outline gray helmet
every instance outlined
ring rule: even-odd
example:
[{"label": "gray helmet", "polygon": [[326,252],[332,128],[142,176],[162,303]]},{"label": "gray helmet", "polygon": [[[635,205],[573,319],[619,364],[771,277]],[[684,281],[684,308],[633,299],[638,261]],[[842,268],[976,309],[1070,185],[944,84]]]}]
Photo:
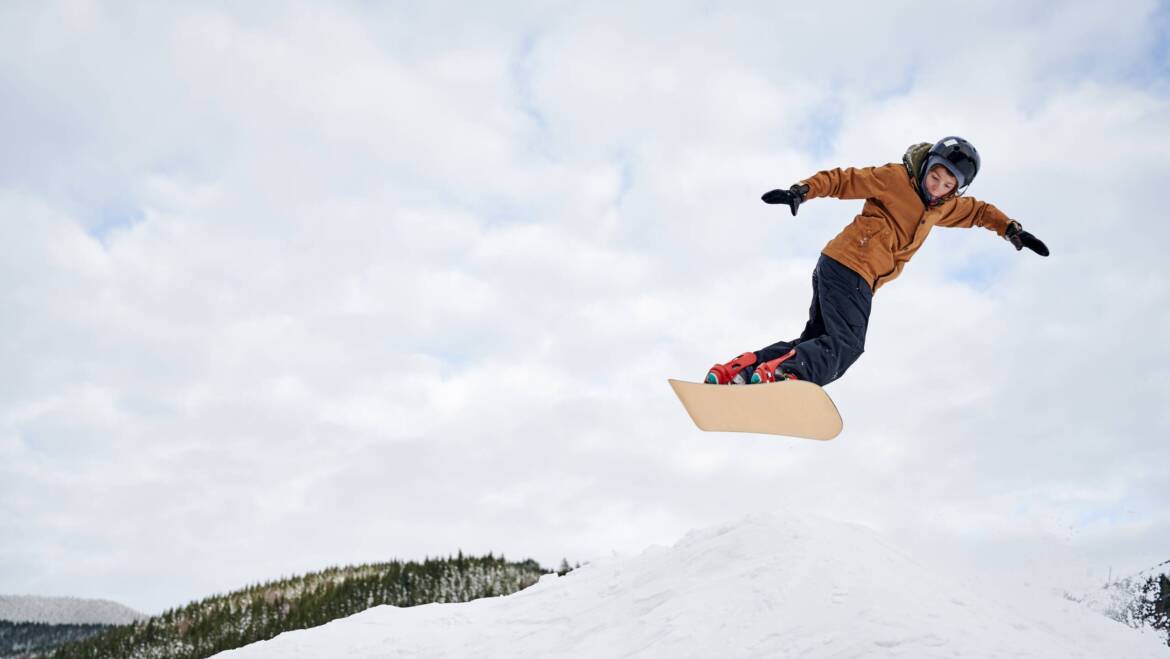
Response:
[{"label": "gray helmet", "polygon": [[927,155],[919,179],[924,182],[926,173],[935,165],[942,165],[957,178],[957,189],[960,195],[971,184],[980,169],[980,157],[974,146],[965,139],[955,136],[948,136],[934,144]]}]

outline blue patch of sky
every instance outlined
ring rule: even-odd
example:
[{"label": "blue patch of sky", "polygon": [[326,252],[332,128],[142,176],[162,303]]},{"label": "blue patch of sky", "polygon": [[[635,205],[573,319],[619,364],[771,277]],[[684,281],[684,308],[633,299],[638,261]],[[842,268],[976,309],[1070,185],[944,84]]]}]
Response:
[{"label": "blue patch of sky", "polygon": [[159,157],[151,161],[149,165],[150,171],[170,177],[174,177],[198,180],[206,177],[209,168],[204,152],[192,149],[168,154],[163,157]]},{"label": "blue patch of sky", "polygon": [[427,203],[436,203],[445,208],[455,209],[477,218],[487,227],[495,227],[512,224],[534,223],[539,219],[532,209],[514,197],[499,195],[476,195],[473,188],[456,186],[437,185],[428,188],[420,197]]},{"label": "blue patch of sky", "polygon": [[872,96],[874,100],[881,101],[891,100],[908,95],[912,92],[917,79],[918,71],[918,67],[912,63],[903,69],[900,76],[896,79],[887,87],[880,87],[876,89]]},{"label": "blue patch of sky", "polygon": [[1089,509],[1081,511],[1078,516],[1077,523],[1077,527],[1089,527],[1099,525],[1107,525],[1111,526],[1125,521],[1133,515],[1132,510],[1127,510],[1123,504],[1111,507],[1102,507]]},{"label": "blue patch of sky", "polygon": [[423,347],[422,350],[426,355],[440,361],[446,365],[458,368],[467,365],[469,361],[469,357],[465,352],[446,347]]},{"label": "blue patch of sky", "polygon": [[87,233],[104,244],[111,234],[119,230],[128,228],[145,221],[145,212],[130,193],[130,178],[146,171],[173,178],[194,181],[207,180],[209,167],[204,157],[196,151],[187,151],[156,158],[140,170],[107,172],[100,176],[87,177],[84,182],[70,190],[69,195],[79,217],[85,218]]},{"label": "blue patch of sky", "polygon": [[[840,90],[846,87],[857,87],[853,83],[837,80],[832,85],[825,98],[821,100],[798,126],[795,137],[797,147],[808,153],[816,160],[829,156],[833,151],[844,122],[844,109],[845,101]],[[880,102],[894,99],[907,95],[912,92],[918,76],[918,67],[912,63],[906,66],[896,78],[872,88],[868,92],[870,100]]]},{"label": "blue patch of sky", "polygon": [[509,224],[533,223],[536,219],[531,209],[508,198],[489,198],[476,200],[464,206],[467,210],[481,218],[488,227]]},{"label": "blue patch of sky", "polygon": [[[1057,68],[1048,74],[1047,84],[1069,85],[1089,81],[1098,81],[1124,84],[1147,92],[1164,96],[1170,95],[1170,3],[1159,2],[1142,21],[1147,34],[1137,37],[1136,42],[1142,45],[1131,52],[1124,44],[1116,52],[1110,43],[1097,43],[1085,47],[1074,56],[1061,60]],[[1039,93],[1036,104],[1042,104],[1044,94]]]},{"label": "blue patch of sky", "polygon": [[[987,292],[1002,282],[1005,260],[999,257],[986,258],[986,254],[977,256],[948,264],[944,270],[944,275],[948,280],[960,283],[979,292]],[[980,233],[979,237],[983,237]]]},{"label": "blue patch of sky", "polygon": [[537,105],[533,89],[532,78],[536,48],[539,40],[539,35],[535,33],[528,33],[521,38],[513,51],[510,67],[510,75],[517,105],[520,111],[529,121],[535,132],[535,136],[530,146],[533,151],[547,155],[548,147],[547,133],[549,128],[547,119]]},{"label": "blue patch of sky", "polygon": [[1155,11],[1151,21],[1151,26],[1155,33],[1150,55],[1150,73],[1164,82],[1170,81],[1170,3],[1162,2]]},{"label": "blue patch of sky", "polygon": [[90,219],[86,228],[88,234],[104,244],[111,234],[119,230],[126,229],[145,221],[145,214],[141,207],[129,200],[123,199],[111,199],[102,203],[88,215]]},{"label": "blue patch of sky", "polygon": [[[1120,77],[1121,81],[1137,87],[1165,94],[1170,93],[1170,3],[1159,1],[1146,18],[1144,24],[1149,33],[1148,39],[1138,40],[1146,46],[1135,54],[1134,58],[1125,62],[1125,66],[1112,72]],[[1099,55],[1095,52],[1086,55],[1080,66],[1073,69],[1070,75],[1092,75],[1098,72],[1101,63],[1093,57]]]},{"label": "blue patch of sky", "polygon": [[[472,198],[448,193],[439,194],[445,204],[459,208],[465,212],[478,218],[486,228],[491,228],[540,223],[549,219],[522,201],[511,197],[492,197]],[[618,185],[613,197],[607,200],[608,204],[618,209],[622,207],[635,184],[635,168],[630,158],[619,155],[614,162],[618,171]]]},{"label": "blue patch of sky", "polygon": [[964,285],[979,292],[985,292],[991,290],[1000,279],[1000,268],[988,265],[972,262],[968,262],[957,268],[948,268],[946,272],[947,279]]},{"label": "blue patch of sky", "polygon": [[799,125],[795,137],[798,148],[811,154],[814,159],[818,160],[827,156],[833,151],[836,139],[840,133],[843,123],[842,101],[835,93],[830,96],[816,106]]},{"label": "blue patch of sky", "polygon": [[[1007,243],[990,231],[980,228],[965,229],[949,228],[935,228],[931,232],[926,242],[916,258],[934,259],[939,264],[945,280],[963,285],[980,293],[987,292],[1002,284],[1006,269],[1010,266],[1015,252]],[[973,252],[973,245],[983,248]]]},{"label": "blue patch of sky", "polygon": [[626,153],[620,153],[615,158],[619,171],[619,188],[613,205],[620,207],[628,193],[632,190],[635,181],[633,159]]}]

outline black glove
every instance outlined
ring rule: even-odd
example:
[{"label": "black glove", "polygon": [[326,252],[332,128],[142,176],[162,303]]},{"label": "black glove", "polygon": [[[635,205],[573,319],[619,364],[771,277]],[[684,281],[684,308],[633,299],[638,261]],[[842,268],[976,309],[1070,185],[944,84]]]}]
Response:
[{"label": "black glove", "polygon": [[793,184],[788,190],[776,189],[766,193],[762,197],[763,201],[770,204],[786,204],[790,207],[793,217],[797,214],[798,207],[804,201],[805,197],[809,190],[809,185]]},{"label": "black glove", "polygon": [[1019,251],[1026,247],[1040,255],[1045,257],[1049,256],[1049,251],[1045,244],[1029,232],[1023,230],[1021,224],[1013,220],[1010,222],[1005,234],[1005,238],[1012,243],[1015,248]]}]

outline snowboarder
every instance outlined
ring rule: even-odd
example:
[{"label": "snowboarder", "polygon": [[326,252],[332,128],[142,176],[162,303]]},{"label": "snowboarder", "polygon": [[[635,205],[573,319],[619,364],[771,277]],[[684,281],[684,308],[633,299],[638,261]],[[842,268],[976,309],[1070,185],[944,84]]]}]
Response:
[{"label": "snowboarder", "polygon": [[788,205],[794,217],[802,202],[819,197],[866,200],[860,214],[824,247],[812,275],[813,296],[807,324],[798,339],[779,342],[712,367],[704,380],[711,384],[749,384],[797,379],[825,385],[841,377],[862,354],[874,291],[898,276],[934,227],[982,227],[994,231],[1021,251],[1025,246],[1044,257],[1050,253],[1043,243],[991,204],[963,196],[980,169],[980,158],[975,148],[963,138],[951,136],[936,142],[910,145],[901,162],[875,167],[824,170],[786,189],[773,190],[761,196],[764,203]]}]

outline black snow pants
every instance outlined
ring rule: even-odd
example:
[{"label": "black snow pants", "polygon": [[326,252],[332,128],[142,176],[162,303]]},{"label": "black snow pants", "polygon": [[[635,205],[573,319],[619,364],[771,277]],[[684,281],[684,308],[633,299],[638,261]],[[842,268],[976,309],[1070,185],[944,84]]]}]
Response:
[{"label": "black snow pants", "polygon": [[841,377],[845,372],[862,354],[872,303],[873,291],[865,280],[851,269],[822,253],[812,275],[813,295],[808,321],[800,337],[791,341],[780,341],[757,352],[757,364],[777,358],[795,348],[796,354],[781,364],[779,370],[790,371],[800,379],[823,386]]}]

